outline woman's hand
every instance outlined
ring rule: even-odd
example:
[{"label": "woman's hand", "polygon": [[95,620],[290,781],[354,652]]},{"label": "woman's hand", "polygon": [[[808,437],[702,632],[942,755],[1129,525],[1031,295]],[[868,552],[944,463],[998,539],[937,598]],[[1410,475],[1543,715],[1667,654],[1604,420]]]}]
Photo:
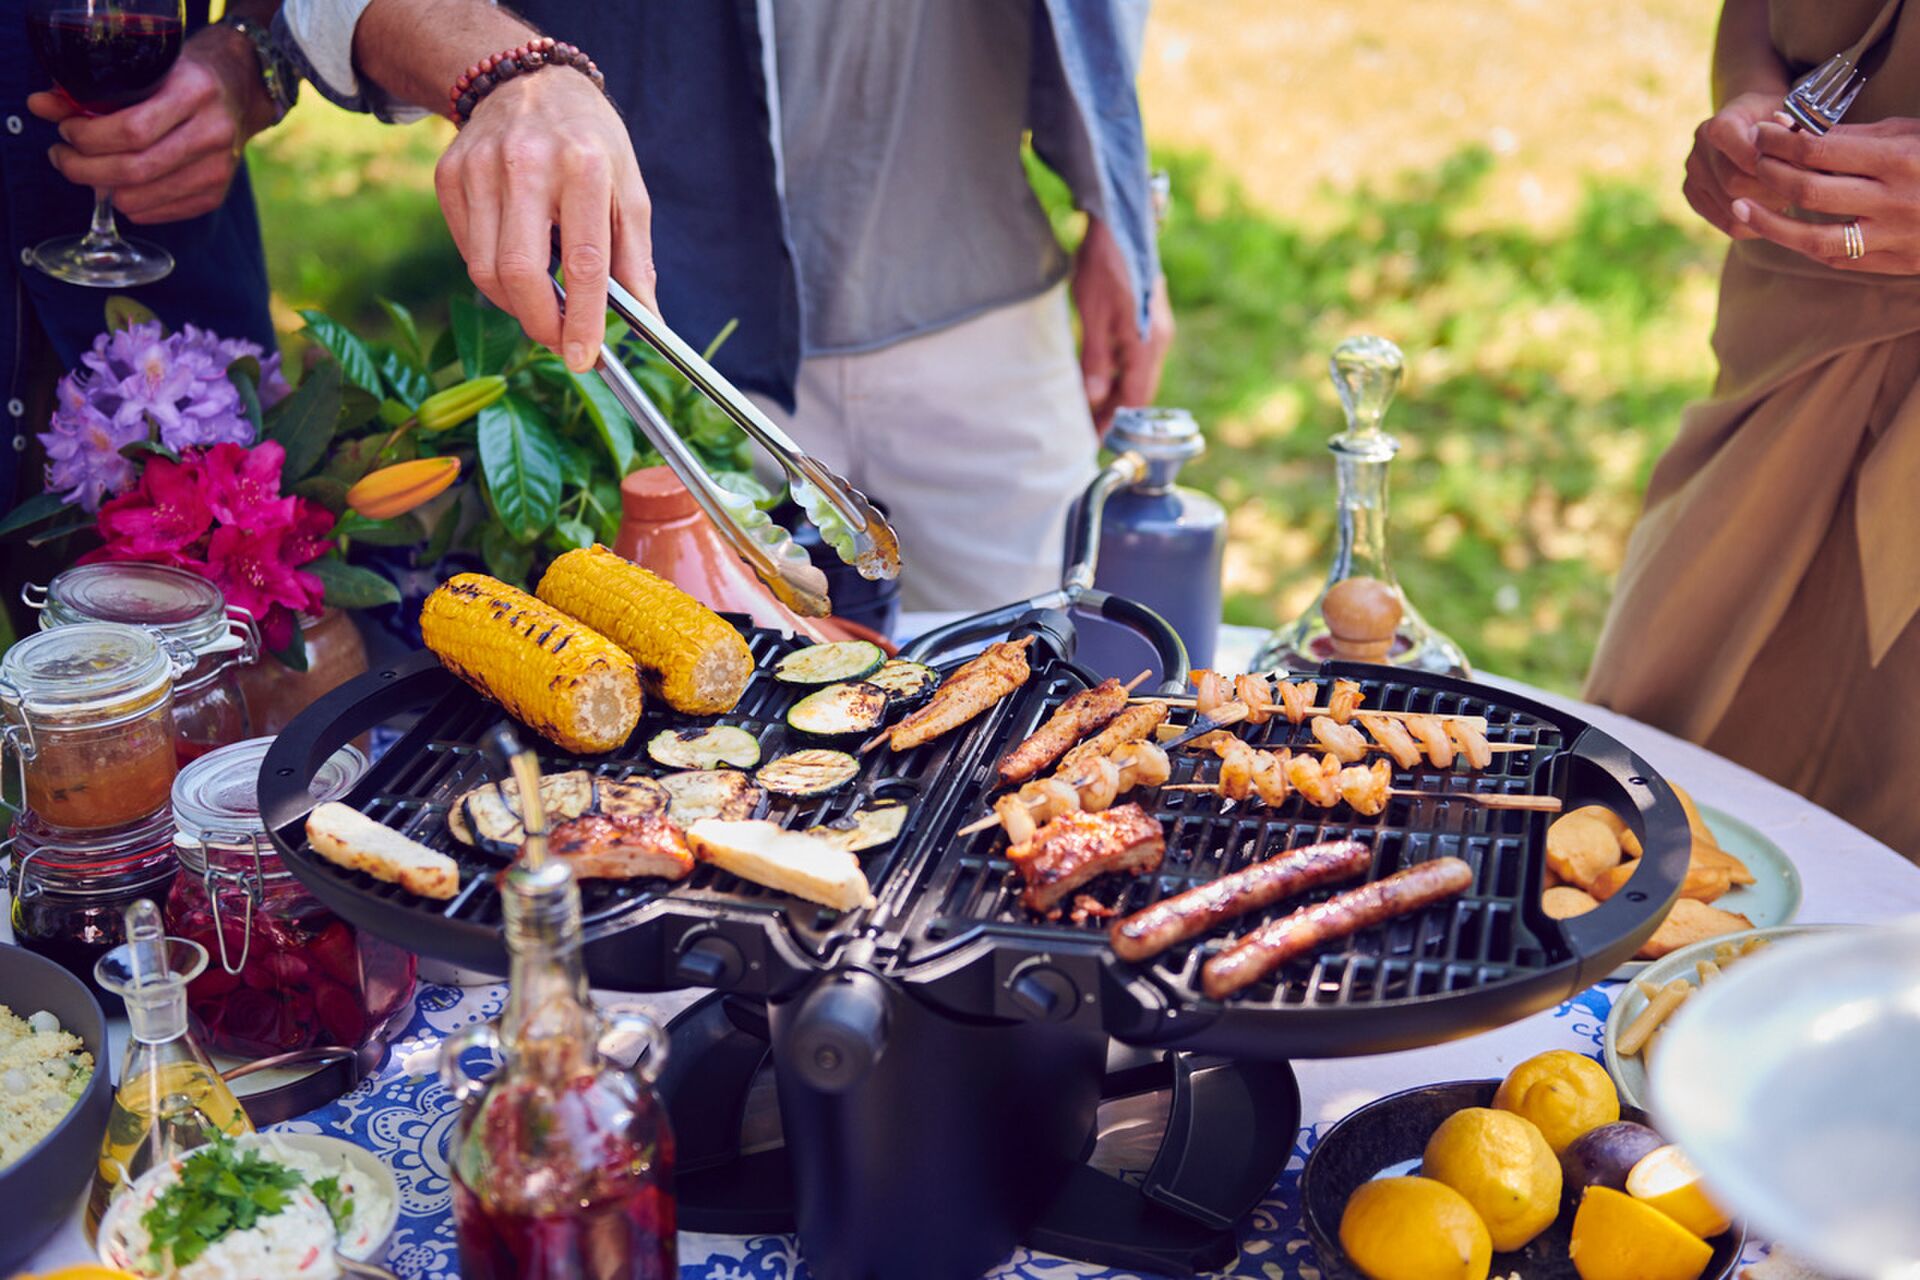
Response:
[{"label": "woman's hand", "polygon": [[51,149],[48,157],[63,176],[78,185],[114,191],[114,204],[132,223],[174,222],[210,212],[223,202],[249,138],[274,123],[275,110],[262,81],[255,49],[243,34],[215,24],[190,37],[157,92],[141,102],[104,116],[84,117],[65,96],[47,91],[29,96],[27,106],[35,116],[59,123],[62,142]]},{"label": "woman's hand", "polygon": [[[1747,199],[1735,199],[1732,214],[1754,234],[1832,267],[1847,270],[1900,275],[1920,274],[1920,119],[1892,118],[1868,124],[1836,126],[1823,137],[1769,123],[1760,125],[1758,178],[1796,210],[1838,217],[1836,222],[1810,222]],[[1847,258],[1845,222],[1850,220],[1858,224],[1865,251],[1861,258]]]},{"label": "woman's hand", "polygon": [[[510,79],[480,101],[437,165],[436,186],[446,220],[475,284],[497,305],[514,316],[532,339],[561,353],[568,367],[582,373],[594,367],[604,338],[608,272],[650,309],[657,311],[650,229],[650,203],[625,125],[605,96],[587,77],[571,69],[557,68]],[[564,322],[549,270],[554,227],[559,229],[568,298]]]},{"label": "woman's hand", "polygon": [[1152,405],[1175,328],[1164,276],[1157,279],[1151,296],[1147,334],[1140,334],[1137,302],[1124,257],[1108,226],[1091,218],[1074,260],[1070,292],[1081,321],[1082,339],[1081,364],[1085,390],[1097,432],[1104,435],[1119,408]]},{"label": "woman's hand", "polygon": [[1779,110],[1781,99],[1777,93],[1749,92],[1734,98],[1719,112],[1696,128],[1694,145],[1687,161],[1683,192],[1692,208],[1713,226],[1735,239],[1756,239],[1756,233],[1733,215],[1732,204],[1737,199],[1755,200],[1771,208],[1783,207],[1778,194],[1767,190],[1760,178],[1758,136],[1759,127]]}]

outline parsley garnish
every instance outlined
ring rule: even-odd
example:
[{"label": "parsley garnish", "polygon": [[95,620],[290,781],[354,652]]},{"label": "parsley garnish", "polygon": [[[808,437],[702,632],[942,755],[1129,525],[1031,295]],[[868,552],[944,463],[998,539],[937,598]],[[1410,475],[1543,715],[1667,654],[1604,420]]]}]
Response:
[{"label": "parsley garnish", "polygon": [[333,1221],[337,1233],[347,1229],[353,1210],[353,1198],[343,1193],[337,1174],[317,1180],[310,1184],[310,1189],[326,1208]]},{"label": "parsley garnish", "polygon": [[164,1265],[164,1255],[170,1254],[175,1268],[192,1263],[213,1244],[232,1232],[251,1228],[262,1219],[281,1212],[289,1202],[288,1191],[303,1181],[297,1172],[264,1157],[256,1150],[240,1151],[230,1139],[219,1135],[212,1143],[189,1154],[183,1162],[178,1180],[166,1187],[140,1220],[151,1237],[150,1253],[155,1265]]}]

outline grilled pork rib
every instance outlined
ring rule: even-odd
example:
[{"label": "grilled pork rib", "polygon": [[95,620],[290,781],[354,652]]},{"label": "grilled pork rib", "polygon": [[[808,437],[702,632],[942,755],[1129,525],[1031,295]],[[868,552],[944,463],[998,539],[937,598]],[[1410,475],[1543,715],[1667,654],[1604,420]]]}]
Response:
[{"label": "grilled pork rib", "polygon": [[624,879],[658,876],[677,881],[692,872],[694,857],[680,829],[659,813],[635,817],[588,815],[557,824],[549,837],[549,852],[567,862],[579,879]]},{"label": "grilled pork rib", "polygon": [[1099,812],[1072,812],[1053,819],[1029,842],[1008,851],[1027,884],[1022,901],[1029,910],[1044,914],[1054,911],[1070,894],[1104,872],[1150,873],[1160,868],[1165,846],[1162,828],[1138,804],[1130,803]]}]

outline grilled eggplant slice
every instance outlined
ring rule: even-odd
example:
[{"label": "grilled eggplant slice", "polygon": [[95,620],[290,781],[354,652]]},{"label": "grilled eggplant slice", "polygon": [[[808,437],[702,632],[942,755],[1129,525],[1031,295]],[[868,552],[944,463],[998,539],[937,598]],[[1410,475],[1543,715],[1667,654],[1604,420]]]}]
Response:
[{"label": "grilled eggplant slice", "polygon": [[904,827],[909,807],[902,802],[881,802],[857,810],[825,824],[809,828],[807,832],[849,852],[857,852],[889,843],[896,839]]},{"label": "grilled eggplant slice", "polygon": [[683,828],[702,818],[714,818],[730,821],[744,820],[756,816],[766,798],[766,791],[742,773],[732,770],[702,770],[673,774],[657,780],[668,796],[668,817]]},{"label": "grilled eggplant slice", "polygon": [[936,670],[924,664],[904,659],[892,659],[887,661],[876,671],[865,677],[867,682],[887,691],[892,707],[904,709],[918,706],[930,697],[940,684],[941,678]]},{"label": "grilled eggplant slice", "polygon": [[[525,837],[519,813],[517,784],[510,778],[497,785],[490,782],[469,791],[456,800],[449,813],[449,827],[456,840],[483,848],[517,850]],[[549,825],[576,818],[593,810],[596,800],[594,777],[584,769],[543,776],[540,786],[542,806]]]},{"label": "grilled eggplant slice", "polygon": [[654,780],[642,777],[630,777],[619,781],[599,780],[593,813],[624,822],[666,813],[671,799],[666,788]]},{"label": "grilled eggplant slice", "polygon": [[678,769],[711,769],[724,765],[750,769],[760,761],[760,746],[752,734],[735,726],[714,725],[704,727],[660,731],[648,743],[648,753],[657,763]]},{"label": "grilled eggplant slice", "polygon": [[773,673],[776,679],[786,683],[809,684],[828,684],[861,678],[878,670],[885,660],[885,652],[873,642],[855,640],[816,644],[789,654],[777,663]]},{"label": "grilled eggplant slice", "polygon": [[832,738],[870,734],[884,723],[889,705],[889,697],[885,690],[864,681],[850,681],[828,686],[805,696],[793,704],[785,717],[790,728],[810,736]]},{"label": "grilled eggplant slice", "polygon": [[854,757],[842,751],[821,749],[806,749],[779,757],[762,767],[755,776],[760,785],[771,791],[786,795],[803,797],[827,794],[850,782],[858,775],[859,766]]}]

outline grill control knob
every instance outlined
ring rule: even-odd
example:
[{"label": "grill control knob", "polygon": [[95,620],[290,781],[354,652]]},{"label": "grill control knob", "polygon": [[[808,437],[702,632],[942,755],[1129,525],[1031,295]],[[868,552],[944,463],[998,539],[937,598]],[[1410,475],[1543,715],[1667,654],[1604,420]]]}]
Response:
[{"label": "grill control knob", "polygon": [[1078,1004],[1079,994],[1076,984],[1063,971],[1034,959],[1018,968],[1007,979],[1005,986],[1012,1003],[1031,1017],[1040,1021],[1056,1021],[1071,1016]]},{"label": "grill control knob", "polygon": [[675,965],[676,976],[687,984],[709,987],[730,987],[739,981],[745,967],[744,958],[738,946],[718,933],[707,932],[695,934],[683,940]]},{"label": "grill control knob", "polygon": [[887,991],[881,982],[871,975],[856,971],[842,974],[813,989],[794,1017],[786,1061],[809,1086],[824,1092],[845,1092],[863,1078],[879,1059],[885,1047],[889,1020]]}]

